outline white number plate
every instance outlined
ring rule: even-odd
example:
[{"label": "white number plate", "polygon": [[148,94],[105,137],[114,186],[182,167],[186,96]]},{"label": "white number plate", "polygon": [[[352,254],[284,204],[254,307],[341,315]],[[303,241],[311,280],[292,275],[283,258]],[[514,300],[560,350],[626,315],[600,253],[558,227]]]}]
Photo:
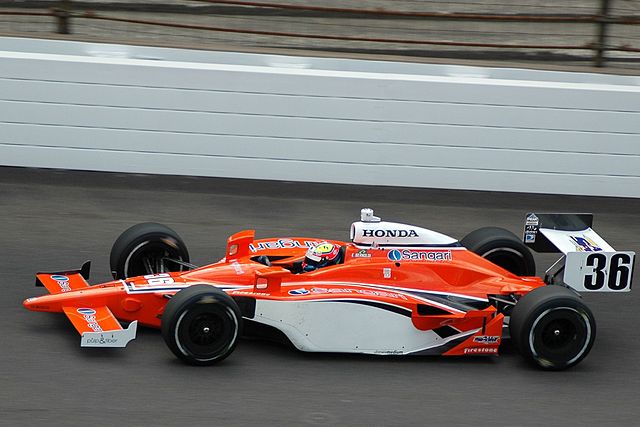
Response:
[{"label": "white number plate", "polygon": [[592,292],[630,292],[635,258],[635,252],[568,252],[566,256],[564,282],[569,286],[579,291]]}]

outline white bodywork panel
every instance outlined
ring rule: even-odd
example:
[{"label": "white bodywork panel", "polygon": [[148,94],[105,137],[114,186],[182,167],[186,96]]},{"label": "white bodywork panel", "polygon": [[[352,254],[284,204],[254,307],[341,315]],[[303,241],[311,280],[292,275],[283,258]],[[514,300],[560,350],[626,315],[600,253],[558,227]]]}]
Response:
[{"label": "white bodywork panel", "polygon": [[571,252],[581,252],[616,251],[610,245],[591,228],[579,231],[569,231],[557,230],[546,228],[540,228],[540,232],[555,246],[564,254]]},{"label": "white bodywork panel", "polygon": [[447,350],[446,346],[459,343],[462,338],[470,336],[478,330],[473,330],[443,338],[431,330],[427,331],[418,330],[413,324],[410,317],[384,309],[344,300],[275,301],[257,299],[254,321],[275,327],[284,333],[298,350],[310,352],[335,352],[381,354],[390,354],[431,353],[438,354]]},{"label": "white bodywork panel", "polygon": [[423,228],[410,225],[384,221],[378,222],[365,222],[360,221],[352,223],[350,235],[351,240],[357,245],[385,247],[386,246],[399,246],[412,247],[439,246],[455,245],[457,240],[444,234]]},{"label": "white bodywork panel", "polygon": [[581,292],[627,292],[631,290],[631,283],[633,272],[635,256],[635,252],[606,252],[602,251],[588,252],[570,252],[566,254],[565,269],[563,281],[569,286]]},{"label": "white bodywork panel", "polygon": [[132,321],[126,329],[123,329],[99,332],[83,332],[81,339],[81,347],[117,347],[121,348],[126,346],[131,340],[135,339],[137,330],[137,321]]},{"label": "white bodywork panel", "polygon": [[592,229],[589,227],[583,230],[568,231],[545,228],[540,228],[539,232],[543,234],[552,244],[566,256],[563,282],[568,286],[581,292],[627,292],[631,290],[635,253],[627,251],[617,251]]}]

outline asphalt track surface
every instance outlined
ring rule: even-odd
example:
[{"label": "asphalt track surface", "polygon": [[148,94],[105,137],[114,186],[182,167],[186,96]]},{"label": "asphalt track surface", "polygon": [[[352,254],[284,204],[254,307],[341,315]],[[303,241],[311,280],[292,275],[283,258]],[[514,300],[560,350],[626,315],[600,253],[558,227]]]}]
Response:
[{"label": "asphalt track surface", "polygon": [[[589,211],[595,214],[595,229],[616,248],[640,251],[640,200],[326,185],[68,172],[0,167],[0,281],[3,292],[0,301],[0,425],[323,425],[638,425],[640,378],[640,293],[586,295],[598,323],[598,336],[591,354],[575,368],[561,372],[542,372],[527,365],[508,344],[501,356],[468,358],[347,356],[338,354],[305,354],[274,343],[243,340],[232,355],[218,366],[202,368],[183,365],[168,351],[158,331],[143,328],[126,349],[81,349],[79,337],[64,315],[28,312],[20,305],[25,298],[43,293],[44,289],[34,287],[34,272],[78,267],[87,259],[93,260],[91,283],[109,280],[108,253],[115,238],[131,224],[150,220],[164,223],[177,230],[188,243],[193,261],[199,265],[222,258],[226,236],[245,228],[256,228],[259,237],[302,234],[347,240],[349,224],[359,216],[360,207],[373,207],[382,218],[421,225],[459,237],[480,226],[499,225],[519,233],[525,211]],[[540,271],[554,259],[547,255],[538,258]]]}]

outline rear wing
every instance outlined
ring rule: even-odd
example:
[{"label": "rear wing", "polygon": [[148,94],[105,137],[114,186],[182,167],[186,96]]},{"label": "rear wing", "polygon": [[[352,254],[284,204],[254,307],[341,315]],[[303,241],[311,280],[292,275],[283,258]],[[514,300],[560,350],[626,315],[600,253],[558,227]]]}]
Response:
[{"label": "rear wing", "polygon": [[539,253],[563,253],[562,257],[546,271],[545,280],[548,284],[561,282],[579,291],[592,291],[611,292],[630,291],[636,254],[630,251],[617,251],[592,229],[593,214],[528,213],[525,220],[523,239],[525,245]]},{"label": "rear wing", "polygon": [[531,249],[539,253],[555,253],[582,252],[615,251],[610,245],[592,229],[593,214],[561,214],[549,213],[543,214],[529,213],[526,217],[524,231],[523,242]]}]

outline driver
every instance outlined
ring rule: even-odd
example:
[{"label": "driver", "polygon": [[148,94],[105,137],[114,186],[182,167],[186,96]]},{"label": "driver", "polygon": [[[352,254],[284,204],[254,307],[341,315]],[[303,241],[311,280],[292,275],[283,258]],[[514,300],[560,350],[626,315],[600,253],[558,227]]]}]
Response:
[{"label": "driver", "polygon": [[308,249],[302,264],[302,272],[309,272],[321,268],[337,264],[339,262],[341,246],[331,243],[324,241],[326,242],[321,242],[316,246]]}]

